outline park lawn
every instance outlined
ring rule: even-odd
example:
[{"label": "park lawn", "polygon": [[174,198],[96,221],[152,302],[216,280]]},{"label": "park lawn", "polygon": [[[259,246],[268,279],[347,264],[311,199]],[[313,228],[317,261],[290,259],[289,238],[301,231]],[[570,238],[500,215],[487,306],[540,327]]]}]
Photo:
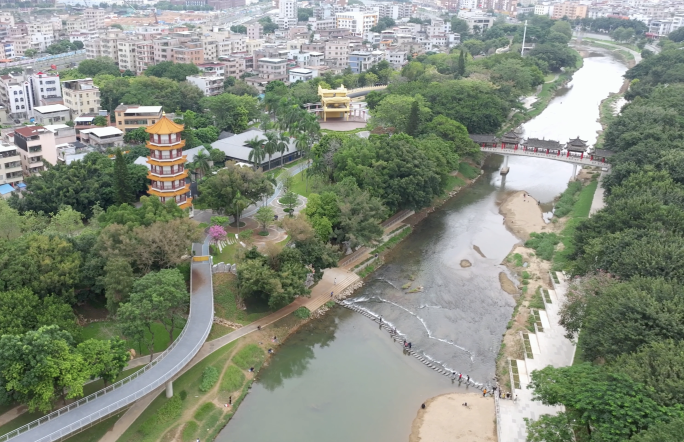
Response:
[{"label": "park lawn", "polygon": [[211,247],[211,254],[213,258],[213,262],[216,264],[221,262],[233,264],[236,262],[236,254],[240,246],[238,242],[225,246],[220,253],[217,247]]},{"label": "park lawn", "polygon": [[127,409],[121,411],[116,415],[109,418],[67,439],[68,442],[97,442],[104,437],[104,436],[114,425],[125,412]]},{"label": "park lawn", "polygon": [[[91,339],[96,339],[105,340],[117,337],[125,338],[121,336],[119,327],[117,323],[113,321],[104,321],[91,323],[82,328],[82,337],[84,340]],[[155,354],[163,351],[169,346],[169,338],[168,333],[161,323],[154,323],[153,327],[155,338],[154,344]],[[136,351],[137,356],[150,355],[146,345],[141,345],[130,341],[128,345]],[[175,339],[181,332],[184,325],[184,320],[175,328],[173,334]],[[149,338],[149,332],[146,331],[145,337]]]},{"label": "park lawn", "polygon": [[251,302],[246,304],[247,310],[237,308],[236,295],[235,276],[229,273],[218,273],[213,275],[214,291],[214,302],[216,315],[227,320],[246,325],[268,315],[272,312],[266,303],[257,303]]},{"label": "park lawn", "polygon": [[208,337],[207,336],[207,341],[210,341],[216,339],[225,335],[233,331],[233,329],[229,327],[220,324],[214,323]]},{"label": "park lawn", "polygon": [[302,173],[298,174],[294,177],[294,182],[291,190],[295,193],[303,196],[307,198],[311,192],[312,194],[312,183],[310,179],[309,181],[307,190],[305,172]]},{"label": "park lawn", "polygon": [[557,74],[553,73],[548,73],[544,78],[544,82],[548,82],[553,81]]},{"label": "park lawn", "polygon": [[[139,442],[145,440],[159,440],[163,434],[178,422],[184,410],[191,409],[198,405],[205,395],[199,391],[199,387],[204,369],[210,365],[223,368],[227,363],[238,341],[234,341],[221,348],[198,363],[174,381],[174,397],[181,397],[181,409],[168,420],[160,422],[160,416],[168,416],[163,407],[172,400],[167,398],[164,391],[155,399],[126,431],[119,440],[130,442]],[[212,440],[205,437],[204,440]]]}]

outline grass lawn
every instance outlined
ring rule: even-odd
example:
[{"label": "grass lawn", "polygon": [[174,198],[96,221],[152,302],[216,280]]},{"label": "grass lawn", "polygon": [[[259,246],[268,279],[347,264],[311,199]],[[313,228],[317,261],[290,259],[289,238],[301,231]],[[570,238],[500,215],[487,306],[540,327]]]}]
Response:
[{"label": "grass lawn", "polygon": [[544,77],[544,82],[548,82],[553,81],[557,74],[551,73],[550,73]]},{"label": "grass lawn", "polygon": [[444,184],[443,195],[445,195],[453,190],[457,187],[460,187],[466,184],[464,180],[459,177],[450,175],[448,175],[446,180]]},{"label": "grass lawn", "polygon": [[235,256],[237,251],[241,246],[237,242],[224,247],[220,253],[217,247],[211,247],[211,253],[214,263],[224,262],[225,263],[230,263],[232,264],[236,262]]},{"label": "grass lawn", "polygon": [[216,339],[225,335],[233,331],[233,329],[229,327],[219,324],[214,323],[207,339],[207,341],[210,341]]},{"label": "grass lawn", "polygon": [[236,295],[235,276],[229,273],[219,273],[214,275],[213,279],[214,283],[214,300],[216,315],[227,320],[243,324],[248,324],[269,314],[271,311],[265,303],[246,303],[247,310],[238,309],[236,301]]},{"label": "grass lawn", "polygon": [[[105,322],[99,322],[91,323],[82,328],[82,336],[84,340],[91,339],[91,338],[105,340],[114,337],[119,337],[124,338],[120,333],[119,325],[113,321],[107,321]],[[154,345],[155,353],[161,352],[167,348],[169,344],[169,336],[162,324],[156,323],[153,326],[155,338]],[[149,355],[148,347],[143,343],[142,345],[136,342],[130,342],[129,346],[135,350],[138,356]],[[184,321],[175,328],[174,333],[174,338],[179,335],[184,325]],[[151,335],[146,331],[146,339]]]},{"label": "grass lawn", "polygon": [[[174,397],[168,400],[163,392],[151,403],[141,415],[127,430],[119,440],[130,442],[137,442],[151,440],[159,440],[164,433],[177,423],[182,414],[183,410],[195,407],[202,399],[204,395],[198,389],[204,369],[210,365],[222,368],[227,362],[237,342],[236,340],[218,350],[200,362],[174,381]],[[202,440],[212,440],[204,433]],[[177,402],[180,397],[180,409],[173,401]]]},{"label": "grass lawn", "polygon": [[578,198],[574,205],[569,218],[565,226],[560,234],[561,240],[564,246],[563,250],[555,252],[553,260],[553,270],[558,271],[566,269],[570,260],[569,258],[574,252],[575,247],[572,239],[577,226],[581,221],[589,216],[589,212],[591,208],[593,197],[598,185],[598,181],[593,181],[581,190]]},{"label": "grass lawn", "polygon": [[127,410],[121,410],[118,414],[107,419],[75,435],[65,440],[71,442],[98,442],[114,425],[125,412]]},{"label": "grass lawn", "polygon": [[458,170],[467,179],[471,180],[475,178],[480,175],[480,169],[471,165],[466,162],[460,162]]},{"label": "grass lawn", "polygon": [[[40,418],[49,413],[43,413],[39,412],[29,413],[28,412],[21,415],[4,425],[0,426],[0,436]],[[101,379],[84,385],[84,397],[96,392],[104,388],[104,383]],[[130,375],[136,371],[142,369],[144,366],[139,366],[122,372],[117,379],[117,381]],[[60,400],[56,407],[60,408],[64,405]],[[85,441],[90,439],[81,439]],[[99,439],[91,439],[95,441]]]},{"label": "grass lawn", "polygon": [[312,194],[312,181],[313,180],[309,179],[308,188],[307,190],[305,172],[302,172],[294,177],[294,182],[291,190],[295,193],[303,196],[307,198],[311,192]]}]

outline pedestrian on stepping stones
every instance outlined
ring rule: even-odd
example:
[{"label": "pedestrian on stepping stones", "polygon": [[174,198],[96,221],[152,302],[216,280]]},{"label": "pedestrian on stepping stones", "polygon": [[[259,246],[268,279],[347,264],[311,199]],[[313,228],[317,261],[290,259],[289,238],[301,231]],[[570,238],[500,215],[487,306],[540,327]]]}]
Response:
[{"label": "pedestrian on stepping stones", "polygon": [[459,374],[459,382],[463,381],[462,380],[462,374]]},{"label": "pedestrian on stepping stones", "polygon": [[334,285],[336,285],[337,279],[338,278],[334,278]]},{"label": "pedestrian on stepping stones", "polygon": [[485,397],[487,393],[487,389],[485,388],[483,391],[483,397]]},{"label": "pedestrian on stepping stones", "polygon": [[467,381],[465,382],[469,383],[470,377],[471,376],[467,375]]}]

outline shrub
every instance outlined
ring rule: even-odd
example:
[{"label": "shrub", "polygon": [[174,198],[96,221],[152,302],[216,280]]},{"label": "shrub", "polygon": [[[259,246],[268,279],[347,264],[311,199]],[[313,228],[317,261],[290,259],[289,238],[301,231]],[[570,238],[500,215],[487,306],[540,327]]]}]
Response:
[{"label": "shrub", "polygon": [[578,195],[582,188],[582,183],[578,181],[574,181],[569,184],[567,189],[562,193],[554,208],[554,216],[559,218],[567,215],[571,212]]},{"label": "shrub", "polygon": [[203,372],[202,377],[199,388],[200,392],[207,392],[215,385],[219,378],[219,371],[215,367],[211,366],[207,366]]},{"label": "shrub", "polygon": [[243,240],[251,238],[253,235],[253,230],[249,229],[247,230],[241,231],[239,234],[239,239]]},{"label": "shrub", "polygon": [[138,431],[141,435],[145,437],[151,434],[154,429],[157,421],[154,415],[152,417],[143,422],[138,429]]},{"label": "shrub", "polygon": [[187,395],[187,394],[186,390],[181,390],[179,394],[181,400],[184,401],[186,399]]},{"label": "shrub", "polygon": [[554,233],[545,232],[539,233],[534,232],[530,234],[530,239],[525,242],[525,246],[534,249],[536,253],[540,258],[548,261],[552,260],[555,250],[556,245],[560,242],[560,237]]},{"label": "shrub", "polygon": [[182,431],[182,442],[194,442],[196,438],[194,437],[197,432],[198,428],[198,424],[194,421],[188,421],[185,425]]},{"label": "shrub", "polygon": [[197,409],[194,415],[194,419],[200,422],[201,422],[213,411],[217,409],[217,408],[214,404],[210,402],[206,402],[201,406]]},{"label": "shrub", "polygon": [[300,319],[307,319],[310,317],[311,313],[309,309],[305,307],[301,307],[299,308],[293,312],[294,316]]},{"label": "shrub", "polygon": [[513,262],[515,266],[520,267],[524,266],[523,265],[523,258],[521,254],[517,253],[516,253],[508,257],[510,262]]},{"label": "shrub", "polygon": [[529,308],[532,309],[544,310],[545,309],[545,305],[542,298],[541,288],[539,286],[531,298],[529,304]]},{"label": "shrub", "polygon": [[331,308],[335,306],[336,303],[333,301],[329,301],[324,304],[327,308]]},{"label": "shrub", "polygon": [[229,218],[224,216],[213,216],[209,219],[213,225],[217,225],[221,226],[226,224],[229,222]]},{"label": "shrub", "polygon": [[264,360],[265,356],[264,351],[260,347],[255,344],[249,344],[244,347],[237,352],[233,358],[233,362],[239,367],[245,370],[249,369],[251,367],[255,367],[259,365]]},{"label": "shrub", "polygon": [[221,381],[220,388],[221,391],[230,392],[237,391],[241,387],[245,380],[245,376],[243,372],[236,366],[231,364],[225,370]]}]

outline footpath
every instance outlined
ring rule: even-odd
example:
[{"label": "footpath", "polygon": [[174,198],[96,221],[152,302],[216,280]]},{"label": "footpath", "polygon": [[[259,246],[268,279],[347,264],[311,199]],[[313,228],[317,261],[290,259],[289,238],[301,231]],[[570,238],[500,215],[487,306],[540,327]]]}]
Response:
[{"label": "footpath", "polygon": [[[534,310],[537,321],[535,325],[535,333],[521,333],[525,347],[523,360],[509,360],[509,371],[512,393],[511,399],[500,399],[495,396],[498,442],[527,442],[527,434],[525,418],[535,420],[545,414],[554,415],[563,410],[563,406],[548,406],[532,400],[533,392],[528,387],[532,371],[542,369],[548,366],[561,367],[573,365],[576,344],[564,337],[565,330],[559,323],[559,311],[566,299],[569,283],[563,272],[552,272],[551,276],[552,290],[544,290],[542,298],[546,310]],[[601,184],[605,174],[601,174],[590,210],[590,216],[604,207],[604,190]]]}]

